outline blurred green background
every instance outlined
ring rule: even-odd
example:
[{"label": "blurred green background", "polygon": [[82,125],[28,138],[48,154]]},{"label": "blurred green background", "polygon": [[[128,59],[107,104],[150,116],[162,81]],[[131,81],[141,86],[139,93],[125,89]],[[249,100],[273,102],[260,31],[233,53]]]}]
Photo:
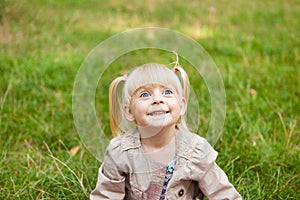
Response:
[{"label": "blurred green background", "polygon": [[[215,148],[219,153],[218,162],[228,175],[230,180],[242,195],[244,199],[299,199],[300,161],[300,128],[299,124],[300,104],[300,56],[299,52],[300,40],[300,4],[299,0],[247,1],[209,0],[184,2],[175,0],[132,1],[118,0],[114,1],[28,0],[0,0],[0,168],[0,199],[86,199],[97,182],[97,171],[100,164],[84,147],[75,129],[72,113],[72,90],[77,71],[88,53],[102,41],[118,33],[135,28],[154,26],[173,29],[189,36],[202,45],[214,60],[220,71],[225,85],[227,100],[227,113],[223,133]],[[114,75],[123,71],[107,71],[107,84],[100,86],[96,96],[99,120],[103,123],[105,131],[109,133],[109,122],[107,110],[107,98],[102,95]],[[199,103],[202,110],[200,132],[205,131],[210,119],[205,113],[209,112],[209,96],[203,84],[195,91],[203,95]],[[170,62],[175,58],[162,52],[150,53],[145,51],[134,53],[130,56],[149,55]],[[118,65],[133,65],[132,60],[125,57],[113,64]],[[198,81],[193,79],[195,86]]]}]

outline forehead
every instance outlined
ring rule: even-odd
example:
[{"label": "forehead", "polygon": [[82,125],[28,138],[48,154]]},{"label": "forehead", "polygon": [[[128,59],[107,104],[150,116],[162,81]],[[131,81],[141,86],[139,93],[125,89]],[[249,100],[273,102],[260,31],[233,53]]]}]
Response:
[{"label": "forehead", "polygon": [[136,92],[143,90],[152,90],[157,88],[162,89],[168,89],[175,90],[174,86],[170,85],[165,85],[154,83],[150,83],[148,84],[142,85],[141,87],[137,88]]}]

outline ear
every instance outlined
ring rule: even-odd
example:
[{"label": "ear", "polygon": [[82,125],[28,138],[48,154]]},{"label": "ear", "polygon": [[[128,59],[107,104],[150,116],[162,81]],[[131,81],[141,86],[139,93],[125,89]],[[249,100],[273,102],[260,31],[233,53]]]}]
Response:
[{"label": "ear", "polygon": [[183,96],[181,103],[181,115],[184,115],[187,109],[187,102],[185,98]]},{"label": "ear", "polygon": [[125,118],[129,121],[131,122],[135,120],[134,115],[133,115],[131,110],[130,107],[131,106],[125,105],[124,108]]}]

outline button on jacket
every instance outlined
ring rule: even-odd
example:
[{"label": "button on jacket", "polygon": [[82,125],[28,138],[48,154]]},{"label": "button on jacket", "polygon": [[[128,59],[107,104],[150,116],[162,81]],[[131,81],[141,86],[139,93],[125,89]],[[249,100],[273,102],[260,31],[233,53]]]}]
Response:
[{"label": "button on jacket", "polygon": [[[90,195],[90,200],[111,199],[119,199],[138,200],[142,199],[157,200],[159,199],[163,186],[166,166],[153,160],[143,152],[137,127],[116,138],[112,139],[106,151],[102,165],[99,169],[97,185]],[[176,163],[172,178],[168,184],[166,191],[165,199],[175,200],[180,199],[184,200],[203,199],[203,194],[209,199],[242,199],[240,195],[229,181],[226,175],[215,162],[217,153],[204,138],[184,130],[178,130],[175,135],[176,155]]]}]

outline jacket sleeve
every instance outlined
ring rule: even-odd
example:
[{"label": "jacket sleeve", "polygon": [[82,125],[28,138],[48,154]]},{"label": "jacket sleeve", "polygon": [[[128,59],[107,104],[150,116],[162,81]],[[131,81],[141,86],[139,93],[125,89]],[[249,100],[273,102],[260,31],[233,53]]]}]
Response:
[{"label": "jacket sleeve", "polygon": [[99,169],[98,176],[98,180],[96,186],[96,188],[91,192],[90,197],[91,200],[118,199],[124,199],[125,193],[125,179],[124,177],[119,180],[115,180],[105,175],[103,169],[103,165],[101,165],[101,166]]},{"label": "jacket sleeve", "polygon": [[227,177],[223,170],[214,162],[213,164],[212,162],[211,167],[210,167],[202,178],[198,183],[199,187],[208,199],[213,200],[221,200],[219,199],[228,200],[240,200],[242,199],[240,195],[236,190],[233,185],[229,182]]},{"label": "jacket sleeve", "polygon": [[229,181],[224,171],[217,165],[215,161],[217,157],[217,153],[210,145],[206,140],[203,140],[200,145],[198,144],[194,153],[193,159],[194,161],[192,165],[192,171],[197,172],[197,171],[202,172],[196,177],[198,181],[198,185],[200,189],[206,197],[210,200],[240,200],[242,199],[240,195],[234,187]]},{"label": "jacket sleeve", "polygon": [[116,149],[111,148],[111,146],[109,146],[106,151],[106,153],[104,157],[104,161],[100,167],[98,173],[98,180],[96,186],[96,188],[91,192],[90,197],[91,200],[100,200],[113,199],[115,200],[124,199],[125,195],[125,176],[123,172],[119,170],[119,168],[114,160],[118,159],[118,153]]}]

